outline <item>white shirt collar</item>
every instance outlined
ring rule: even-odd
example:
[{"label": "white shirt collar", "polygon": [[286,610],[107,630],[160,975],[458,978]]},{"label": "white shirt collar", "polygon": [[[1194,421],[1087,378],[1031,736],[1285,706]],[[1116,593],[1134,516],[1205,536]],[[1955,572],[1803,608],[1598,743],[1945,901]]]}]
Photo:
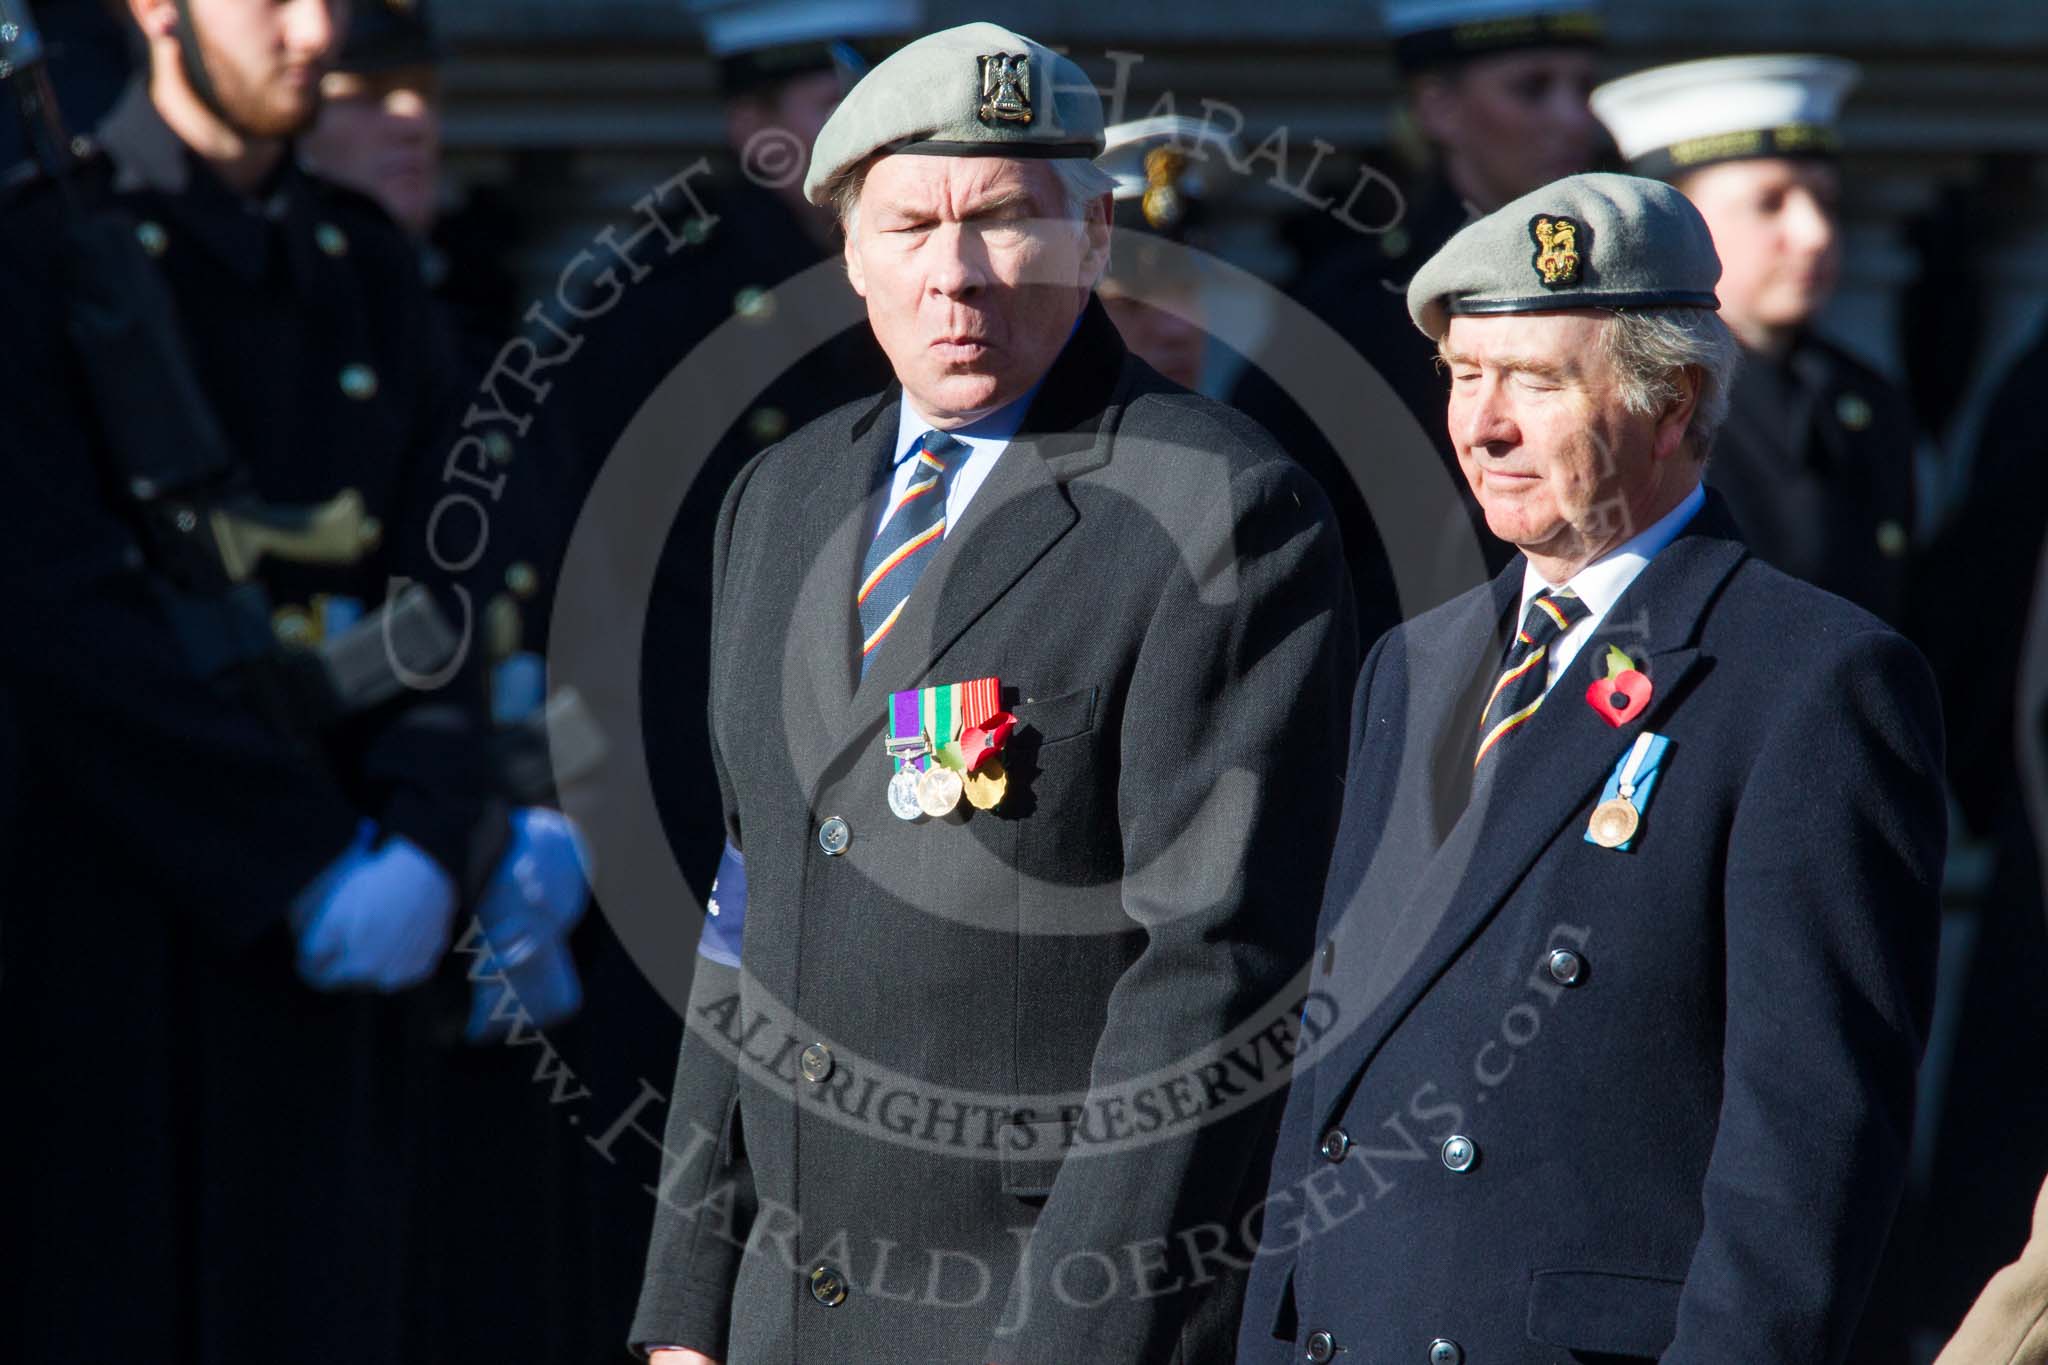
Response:
[{"label": "white shirt collar", "polygon": [[[1013,439],[1020,428],[1030,405],[1043,382],[1043,378],[1011,403],[964,426],[952,429],[947,434],[962,441],[977,453],[999,454]],[[901,464],[926,432],[937,428],[936,424],[917,410],[906,391],[899,406],[899,422],[893,464]]]},{"label": "white shirt collar", "polygon": [[1517,621],[1525,617],[1530,603],[1540,591],[1570,589],[1588,606],[1594,618],[1603,618],[1652,558],[1673,541],[1704,504],[1704,487],[1698,485],[1673,509],[1649,527],[1579,571],[1566,584],[1553,586],[1530,564],[1525,564],[1524,581]]}]

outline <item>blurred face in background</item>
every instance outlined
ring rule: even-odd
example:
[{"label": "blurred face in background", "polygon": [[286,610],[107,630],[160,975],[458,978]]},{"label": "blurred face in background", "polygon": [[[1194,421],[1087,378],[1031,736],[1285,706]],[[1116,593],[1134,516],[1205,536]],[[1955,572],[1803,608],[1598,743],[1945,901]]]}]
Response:
[{"label": "blurred face in background", "polygon": [[[1206,347],[1205,330],[1177,313],[1125,293],[1114,276],[1106,279],[1098,294],[1128,349],[1172,381],[1192,390],[1200,387]],[[1192,290],[1174,294],[1170,301],[1182,311],[1193,312],[1199,309],[1199,300]]]},{"label": "blurred face in background", "polygon": [[943,427],[961,426],[1020,397],[1046,373],[1064,345],[1110,249],[1106,195],[1090,204],[1083,222],[1069,213],[1065,188],[1049,161],[1032,159],[896,154],[881,157],[869,168],[847,227],[845,258],[852,287],[864,299],[873,331],[916,410]]},{"label": "blurred face in background", "polygon": [[[317,113],[320,79],[346,28],[348,0],[189,0],[189,12],[198,42],[201,63],[230,129],[246,138],[271,139],[290,137],[306,129]],[[179,12],[172,0],[131,0],[132,13],[151,45],[152,80],[185,83],[178,48]]]},{"label": "blurred face in background", "polygon": [[1446,71],[1426,73],[1415,79],[1412,93],[1415,115],[1425,135],[1438,149],[1453,190],[1486,213],[1553,180],[1590,170],[1602,131],[1587,102],[1595,81],[1595,59],[1590,52],[1574,49],[1523,51],[1472,59]]},{"label": "blurred face in background", "polygon": [[1128,349],[1170,380],[1187,388],[1199,390],[1206,356],[1207,339],[1201,283],[1188,266],[1166,252],[1150,234],[1139,228],[1118,228],[1109,269],[1096,292]]},{"label": "blurred face in background", "polygon": [[757,92],[734,96],[727,101],[727,139],[746,176],[774,192],[804,221],[816,223],[829,238],[830,216],[814,208],[802,195],[802,178],[819,134],[845,92],[838,72],[829,70],[801,74]]},{"label": "blurred face in background", "polygon": [[1838,282],[1841,258],[1839,223],[1840,175],[1831,163],[1810,160],[1754,159],[1728,162],[1698,170],[1676,182],[1708,223],[1723,270],[1717,289],[1723,319],[1749,349],[1770,353],[1781,350],[1827,301]]},{"label": "blurred face in background", "polygon": [[409,234],[423,238],[430,230],[437,210],[441,138],[439,78],[432,66],[418,65],[377,72],[329,72],[321,83],[322,105],[316,124],[300,144],[303,155],[321,174],[374,197]]}]

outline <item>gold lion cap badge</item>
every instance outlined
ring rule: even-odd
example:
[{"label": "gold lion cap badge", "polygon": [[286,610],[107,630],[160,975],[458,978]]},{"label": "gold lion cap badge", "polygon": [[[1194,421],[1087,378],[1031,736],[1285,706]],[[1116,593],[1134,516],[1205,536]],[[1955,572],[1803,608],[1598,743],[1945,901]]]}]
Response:
[{"label": "gold lion cap badge", "polygon": [[1570,217],[1561,214],[1535,216],[1528,229],[1537,249],[1531,262],[1545,289],[1561,289],[1580,283],[1582,259],[1579,249],[1580,224]]},{"label": "gold lion cap badge", "polygon": [[980,56],[981,96],[976,116],[984,123],[1008,122],[1029,125],[1034,117],[1029,98],[1029,54],[994,53]]}]

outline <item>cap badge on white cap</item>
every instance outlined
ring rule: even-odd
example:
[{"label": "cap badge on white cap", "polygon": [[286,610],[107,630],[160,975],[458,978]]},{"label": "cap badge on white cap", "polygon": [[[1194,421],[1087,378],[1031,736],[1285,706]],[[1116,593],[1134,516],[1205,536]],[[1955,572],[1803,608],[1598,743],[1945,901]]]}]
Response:
[{"label": "cap badge on white cap", "polygon": [[1532,264],[1544,288],[1559,289],[1575,285],[1580,281],[1581,258],[1578,249],[1579,224],[1572,218],[1562,215],[1540,215],[1531,220],[1529,232],[1538,249],[1532,258]]},{"label": "cap badge on white cap", "polygon": [[1031,124],[1034,114],[1029,98],[1029,54],[994,53],[980,56],[981,90],[978,118],[985,124],[1000,122]]}]

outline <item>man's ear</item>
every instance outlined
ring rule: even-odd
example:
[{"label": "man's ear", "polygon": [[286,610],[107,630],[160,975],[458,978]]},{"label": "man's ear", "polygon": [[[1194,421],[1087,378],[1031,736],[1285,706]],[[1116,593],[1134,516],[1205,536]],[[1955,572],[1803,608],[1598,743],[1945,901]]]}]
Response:
[{"label": "man's ear", "polygon": [[179,12],[174,0],[125,0],[125,8],[137,27],[146,39],[169,38],[177,33],[179,21]]},{"label": "man's ear", "polygon": [[854,233],[850,231],[843,232],[844,239],[842,251],[849,281],[856,294],[865,299],[865,287],[864,274]]},{"label": "man's ear", "polygon": [[1090,207],[1086,228],[1087,246],[1083,262],[1083,278],[1097,285],[1106,273],[1110,256],[1112,235],[1113,195],[1105,191]]},{"label": "man's ear", "polygon": [[1658,418],[1653,447],[1654,457],[1660,460],[1670,458],[1678,453],[1683,445],[1699,403],[1704,375],[1699,366],[1684,366],[1676,373],[1679,391]]}]

